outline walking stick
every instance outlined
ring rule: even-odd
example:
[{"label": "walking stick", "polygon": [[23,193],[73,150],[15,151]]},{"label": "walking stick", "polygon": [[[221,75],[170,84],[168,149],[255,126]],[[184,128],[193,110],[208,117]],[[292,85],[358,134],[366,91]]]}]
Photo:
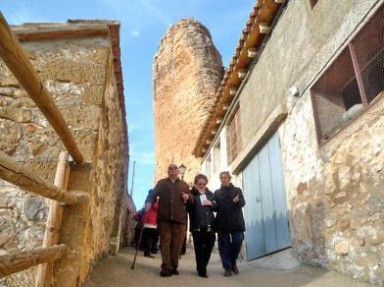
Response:
[{"label": "walking stick", "polygon": [[133,262],[131,268],[133,271],[134,267],[136,260],[138,252],[140,248],[141,241],[144,228],[144,226],[147,216],[147,211],[145,211],[144,218],[142,226],[139,237],[139,239],[136,245],[136,250]]}]

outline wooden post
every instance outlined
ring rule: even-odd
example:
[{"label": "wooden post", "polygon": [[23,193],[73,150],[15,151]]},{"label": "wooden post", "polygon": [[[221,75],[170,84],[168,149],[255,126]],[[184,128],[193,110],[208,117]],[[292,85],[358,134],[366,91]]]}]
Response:
[{"label": "wooden post", "polygon": [[[46,226],[45,235],[43,243],[44,248],[57,244],[59,240],[59,232],[61,228],[62,220],[63,209],[62,204],[58,202],[50,199],[49,211]],[[56,174],[54,185],[61,189],[66,190],[67,185],[68,181],[69,167],[68,161],[68,154],[66,151],[60,153]],[[51,286],[53,271],[53,263],[52,261],[45,264],[39,264],[36,280],[36,287]]]},{"label": "wooden post", "polygon": [[37,73],[25,54],[21,46],[17,40],[13,35],[2,13],[0,11],[0,55],[5,63],[47,119],[62,141],[68,151],[77,163],[82,163],[84,160],[83,156],[79,150],[71,132],[68,127],[60,111],[56,106],[44,84],[39,78]]},{"label": "wooden post", "polygon": [[54,260],[61,257],[65,253],[67,248],[64,244],[46,248],[36,248],[23,251],[11,252],[4,255],[0,256],[0,278],[4,277],[9,275],[29,268],[45,262]]},{"label": "wooden post", "polygon": [[[90,204],[85,203],[76,205],[67,205],[63,207],[63,217],[62,226],[60,232],[60,242],[66,245],[71,252],[68,252],[54,263],[54,286],[63,287],[83,286],[89,271],[89,259],[87,255],[90,251],[94,247],[90,245],[90,240],[92,224],[90,223],[91,217]],[[77,188],[83,190],[89,190],[90,186],[89,181],[92,170],[92,164],[87,165],[85,164],[80,165],[70,164],[71,169],[68,184],[68,189]]]},{"label": "wooden post", "polygon": [[74,191],[67,193],[55,186],[47,182],[29,170],[25,168],[20,164],[12,160],[8,155],[1,151],[0,152],[0,178],[1,178],[24,189],[28,191],[33,192],[42,196],[72,205],[80,203],[87,202],[89,197],[88,194],[84,192]]}]

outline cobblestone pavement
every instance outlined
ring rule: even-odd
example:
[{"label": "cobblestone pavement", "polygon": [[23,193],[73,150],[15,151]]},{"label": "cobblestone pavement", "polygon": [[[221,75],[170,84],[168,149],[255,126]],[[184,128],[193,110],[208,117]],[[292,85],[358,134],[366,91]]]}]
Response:
[{"label": "cobblestone pavement", "polygon": [[217,252],[213,253],[208,269],[209,278],[201,278],[197,276],[195,269],[194,251],[189,249],[186,255],[182,256],[179,265],[179,275],[165,278],[159,276],[161,260],[160,254],[156,255],[156,258],[148,258],[143,256],[143,252],[139,252],[134,269],[131,269],[135,251],[133,248],[127,248],[122,250],[117,256],[111,256],[99,262],[94,268],[89,281],[85,287],[127,287],[131,286],[150,287],[171,287],[175,286],[182,287],[186,286],[201,287],[215,286],[222,287],[230,286],[233,287],[248,286],[257,287],[305,287],[309,286],[314,287],[366,287],[371,285],[367,283],[358,282],[342,274],[304,265],[297,265],[288,270],[280,270],[279,259],[274,263],[265,264],[262,260],[257,260],[249,262],[242,261],[238,263],[240,274],[224,278],[219,256]]}]

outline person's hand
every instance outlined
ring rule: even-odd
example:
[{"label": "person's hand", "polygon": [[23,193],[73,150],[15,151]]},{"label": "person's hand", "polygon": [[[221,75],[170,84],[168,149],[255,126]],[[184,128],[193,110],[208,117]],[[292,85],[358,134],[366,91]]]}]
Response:
[{"label": "person's hand", "polygon": [[208,200],[204,200],[203,203],[204,206],[212,206],[213,202],[212,204],[212,201]]},{"label": "person's hand", "polygon": [[240,199],[239,198],[239,194],[237,194],[233,199],[234,204],[235,203],[238,203]]},{"label": "person's hand", "polygon": [[182,194],[182,198],[185,204],[186,202],[187,204],[187,202],[189,198],[189,197],[188,193],[184,193]]}]

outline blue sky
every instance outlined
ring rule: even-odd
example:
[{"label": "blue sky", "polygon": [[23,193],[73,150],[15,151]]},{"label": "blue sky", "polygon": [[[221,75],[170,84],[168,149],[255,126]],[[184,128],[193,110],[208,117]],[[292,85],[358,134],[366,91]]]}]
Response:
[{"label": "blue sky", "polygon": [[154,134],[152,92],[152,63],[160,41],[170,25],[177,23],[182,18],[191,17],[199,21],[209,29],[214,43],[222,56],[224,66],[227,67],[237,45],[238,40],[254,5],[258,0],[76,0],[16,0],[1,0],[0,9],[9,24],[19,24],[27,22],[65,22],[69,19],[97,19],[118,20],[121,24],[120,31],[125,101],[126,106],[130,148],[130,166],[128,188],[132,190],[132,162],[136,161],[133,189],[133,198],[137,208],[142,207],[147,191],[153,186],[154,164]]}]

